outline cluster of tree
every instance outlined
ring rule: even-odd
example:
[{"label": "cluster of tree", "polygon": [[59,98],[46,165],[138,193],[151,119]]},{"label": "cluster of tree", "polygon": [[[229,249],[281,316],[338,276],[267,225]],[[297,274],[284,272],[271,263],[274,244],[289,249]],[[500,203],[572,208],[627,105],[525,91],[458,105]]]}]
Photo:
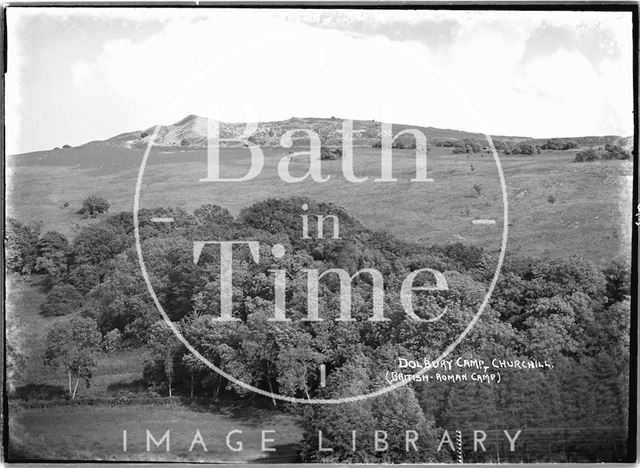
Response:
[{"label": "cluster of tree", "polygon": [[[540,146],[531,144],[524,142],[514,142],[510,140],[497,139],[493,139],[494,146],[497,152],[504,154],[521,154],[525,155],[540,154],[541,150]],[[446,147],[452,147],[455,154],[472,153],[481,153],[483,150],[488,151],[486,143],[472,139],[463,139],[461,140],[441,140],[436,143],[437,146]]]},{"label": "cluster of tree", "polygon": [[[300,398],[341,398],[370,392],[385,386],[385,371],[397,371],[399,357],[437,357],[464,329],[482,301],[496,265],[496,256],[477,247],[455,244],[428,247],[368,229],[341,207],[302,198],[264,200],[243,210],[236,219],[224,208],[207,204],[190,213],[173,208],[140,211],[141,248],[156,295],[175,327],[203,357],[238,380],[265,391]],[[615,264],[603,271],[588,261],[508,258],[483,317],[456,350],[454,356],[549,360],[555,367],[528,371],[504,370],[502,384],[414,382],[393,393],[351,404],[290,408],[304,416],[306,430],[300,454],[305,461],[375,462],[440,461],[452,455],[446,450],[436,451],[441,429],[480,428],[539,428],[581,425],[623,428],[627,423],[630,307],[629,302],[629,265]],[[123,346],[146,346],[152,353],[143,375],[150,388],[168,395],[180,394],[213,398],[256,399],[256,394],[217,374],[187,350],[160,317],[147,293],[133,244],[131,213],[119,213],[84,228],[71,242],[52,232],[40,237],[38,230],[11,220],[8,227],[13,271],[40,271],[48,275],[51,287],[43,313],[75,313],[70,330],[51,330],[48,359],[67,373],[74,396],[78,380],[90,381],[98,343],[104,351]],[[320,322],[299,320],[307,315],[309,293],[305,269],[325,270],[340,267],[351,275],[364,268],[378,269],[384,280],[384,314],[388,321],[370,322],[374,291],[371,275],[363,274],[353,277],[351,295],[353,322],[335,322],[340,306],[340,282],[334,273],[322,279],[318,290]],[[212,245],[204,249],[197,264],[193,260],[193,240],[251,240],[260,242],[260,263],[244,245],[233,251],[232,323],[211,321],[221,313],[220,251]],[[399,293],[402,281],[410,272],[428,267],[445,273],[449,290],[413,294],[413,308],[422,318],[432,318],[447,310],[440,320],[431,323],[407,320]],[[404,441],[389,439],[389,450],[377,453],[364,441],[351,451],[351,429],[364,434],[376,428],[398,435],[409,429],[420,433],[421,449],[417,454],[405,451]],[[302,239],[302,214],[335,215],[340,221],[340,239]],[[562,460],[569,444],[590,460],[613,459],[621,452],[591,449],[585,441],[575,440],[549,448],[554,460]],[[274,322],[274,270],[286,271],[286,313],[291,322]],[[318,430],[332,437],[333,452],[318,452]],[[271,255],[271,247],[281,243],[287,252],[281,259]],[[175,218],[171,226],[150,222],[156,216]],[[326,386],[320,386],[319,364],[326,365]],[[477,461],[486,460],[479,451]]]},{"label": "cluster of tree", "polygon": [[482,143],[476,140],[470,138],[466,138],[461,140],[441,140],[436,143],[436,146],[443,147],[450,147],[454,148],[453,152],[457,154],[464,153],[478,153],[482,151]]},{"label": "cluster of tree", "polygon": [[590,148],[577,152],[574,161],[577,162],[589,162],[599,160],[627,160],[631,158],[631,152],[617,144],[606,144],[602,150],[597,150],[594,148]]},{"label": "cluster of tree", "polygon": [[566,150],[575,149],[579,147],[578,143],[574,141],[563,140],[558,138],[554,138],[547,140],[547,142],[541,145],[541,148],[547,150]]},{"label": "cluster of tree", "polygon": [[507,155],[510,154],[521,154],[525,155],[540,154],[541,152],[541,147],[537,145],[533,145],[525,142],[520,142],[516,143],[509,140],[504,140],[497,139],[493,140],[496,151]]},{"label": "cluster of tree", "polygon": [[[416,144],[415,139],[407,136],[401,136],[393,141],[392,145],[392,149],[416,149]],[[379,140],[377,140],[372,143],[372,148],[381,148],[383,143]]]}]

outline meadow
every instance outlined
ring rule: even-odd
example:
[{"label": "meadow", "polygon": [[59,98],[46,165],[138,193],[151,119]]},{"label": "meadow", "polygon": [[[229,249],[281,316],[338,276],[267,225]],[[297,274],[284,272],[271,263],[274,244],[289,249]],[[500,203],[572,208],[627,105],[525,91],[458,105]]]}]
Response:
[{"label": "meadow", "polygon": [[[327,183],[285,183],[277,176],[276,168],[286,150],[266,148],[264,169],[257,178],[240,184],[200,182],[206,175],[206,152],[202,150],[153,150],[144,174],[140,202],[141,207],[175,206],[191,211],[206,202],[221,205],[235,215],[243,208],[265,198],[301,195],[339,204],[368,225],[407,240],[417,240],[429,245],[463,241],[496,251],[499,247],[502,222],[502,204],[498,174],[492,157],[487,154],[452,154],[450,148],[433,147],[429,153],[429,176],[434,182],[418,184],[409,181],[415,172],[413,150],[394,150],[394,183],[372,182],[380,173],[379,149],[355,148],[355,174],[370,178],[361,184],[350,183],[342,177],[341,160],[322,162],[322,173],[332,177]],[[619,160],[574,163],[574,151],[544,151],[539,155],[510,155],[501,157],[509,203],[509,225],[508,250],[523,255],[559,257],[578,255],[602,264],[614,258],[628,258],[630,254],[630,223],[632,184],[632,162]],[[94,219],[84,219],[77,213],[84,197],[96,192],[110,201],[112,213],[132,210],[136,178],[142,155],[140,150],[115,149],[88,145],[84,147],[14,156],[7,161],[7,214],[25,222],[43,221],[44,230],[56,230],[70,237]],[[222,149],[222,176],[228,177],[244,174],[249,168],[248,150],[240,148]],[[303,175],[308,165],[302,158],[291,162],[292,175]],[[496,219],[496,225],[473,225],[473,219]]]},{"label": "meadow", "polygon": [[[36,459],[65,460],[153,461],[224,462],[272,461],[285,462],[295,461],[295,452],[291,447],[301,439],[301,431],[294,417],[266,409],[221,406],[205,412],[174,404],[159,405],[94,406],[12,409],[9,423],[12,439],[13,456]],[[149,430],[156,440],[160,440],[166,429],[170,429],[170,443],[168,453],[164,444],[157,448],[151,443],[151,450],[147,452],[145,431]],[[275,440],[267,444],[267,448],[275,448],[274,452],[262,452],[261,447],[263,430],[276,431],[264,437]],[[243,432],[231,434],[230,445],[236,447],[238,440],[242,442],[242,451],[232,451],[226,444],[226,435],[235,429]],[[199,442],[190,450],[192,442],[199,429],[205,448]],[[127,433],[126,451],[123,450],[123,430]]]}]

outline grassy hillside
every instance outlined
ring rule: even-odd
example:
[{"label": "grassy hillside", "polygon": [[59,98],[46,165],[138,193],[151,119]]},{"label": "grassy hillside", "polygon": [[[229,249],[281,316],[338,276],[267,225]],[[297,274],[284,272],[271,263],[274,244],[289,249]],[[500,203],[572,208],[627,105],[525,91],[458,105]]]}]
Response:
[{"label": "grassy hillside", "polygon": [[[430,244],[463,241],[493,250],[499,247],[502,205],[496,168],[491,156],[479,154],[452,154],[450,148],[433,148],[429,154],[429,175],[435,182],[420,184],[408,182],[414,172],[413,150],[394,150],[394,173],[399,180],[395,183],[376,183],[371,180],[380,174],[379,149],[355,148],[355,174],[370,177],[362,184],[348,183],[341,174],[341,161],[323,161],[322,172],[332,177],[328,183],[285,183],[277,176],[276,167],[286,150],[268,147],[265,151],[265,167],[258,178],[241,184],[228,184],[199,182],[206,174],[206,151],[194,149],[153,150],[144,176],[141,207],[178,206],[191,210],[205,203],[214,203],[227,208],[234,214],[256,201],[275,196],[308,195],[320,201],[337,202],[370,227],[388,231],[404,239],[419,240]],[[508,249],[519,253],[552,256],[582,255],[601,264],[617,256],[628,257],[630,253],[630,228],[632,163],[628,161],[573,162],[574,151],[546,151],[539,155],[514,155],[502,157],[510,206],[509,215],[510,228]],[[43,221],[46,229],[54,229],[71,236],[91,220],[77,215],[82,199],[95,192],[105,197],[112,203],[111,212],[131,211],[133,204],[135,182],[143,151],[101,146],[86,146],[80,148],[28,154],[8,159],[7,214],[27,222]],[[245,174],[249,165],[248,150],[240,148],[223,149],[223,176]],[[307,170],[307,164],[301,159],[291,162],[291,173],[301,175]],[[479,226],[471,223],[475,218],[496,218],[496,226]]]},{"label": "grassy hillside", "polygon": [[[144,147],[152,140],[153,134],[157,131],[154,141],[157,145],[167,146],[206,147],[208,132],[208,118],[190,115],[173,124],[154,126],[147,129],[124,133],[105,141],[96,143],[122,147]],[[334,117],[326,118],[293,118],[286,120],[255,123],[256,129],[251,138],[257,145],[278,146],[283,135],[287,132],[300,129],[309,129],[322,136],[326,143],[339,145],[341,132],[344,119]],[[419,129],[430,140],[452,140],[468,138],[482,140],[486,139],[483,134],[457,130],[401,124],[393,124],[394,133],[410,128]],[[374,120],[353,120],[353,143],[357,146],[370,146],[375,142],[380,142],[381,123]],[[236,139],[245,133],[246,123],[237,123],[219,122],[220,137],[224,139]],[[304,133],[296,133],[292,135],[294,140],[308,140]],[[526,137],[510,137],[496,136],[496,138],[505,138],[519,140],[526,139]]]}]

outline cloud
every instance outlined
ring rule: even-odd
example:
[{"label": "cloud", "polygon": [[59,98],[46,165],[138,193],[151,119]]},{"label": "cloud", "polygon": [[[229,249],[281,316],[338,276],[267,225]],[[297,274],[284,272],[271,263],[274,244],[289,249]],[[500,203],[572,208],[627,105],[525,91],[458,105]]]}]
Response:
[{"label": "cloud", "polygon": [[[632,133],[631,17],[628,13],[369,10],[258,10],[236,9],[193,10],[181,9],[85,10],[64,9],[64,14],[52,15],[50,23],[74,24],[61,40],[53,28],[40,31],[50,43],[55,42],[60,60],[50,62],[48,75],[64,81],[53,94],[36,68],[15,67],[6,79],[12,90],[20,88],[23,97],[37,96],[37,109],[23,110],[24,127],[50,127],[50,137],[78,143],[78,127],[95,139],[159,123],[170,123],[192,113],[233,121],[285,119],[294,116],[336,116],[528,136],[552,136],[617,133]],[[26,35],[10,37],[22,62],[35,67],[34,49]],[[15,95],[7,101],[16,108],[21,97]],[[28,123],[37,110],[40,121]]]},{"label": "cloud", "polygon": [[90,64],[86,62],[77,62],[71,66],[70,70],[72,77],[72,81],[74,85],[78,88],[83,88],[87,85],[87,81],[90,77],[92,71],[91,68],[92,68]]}]

